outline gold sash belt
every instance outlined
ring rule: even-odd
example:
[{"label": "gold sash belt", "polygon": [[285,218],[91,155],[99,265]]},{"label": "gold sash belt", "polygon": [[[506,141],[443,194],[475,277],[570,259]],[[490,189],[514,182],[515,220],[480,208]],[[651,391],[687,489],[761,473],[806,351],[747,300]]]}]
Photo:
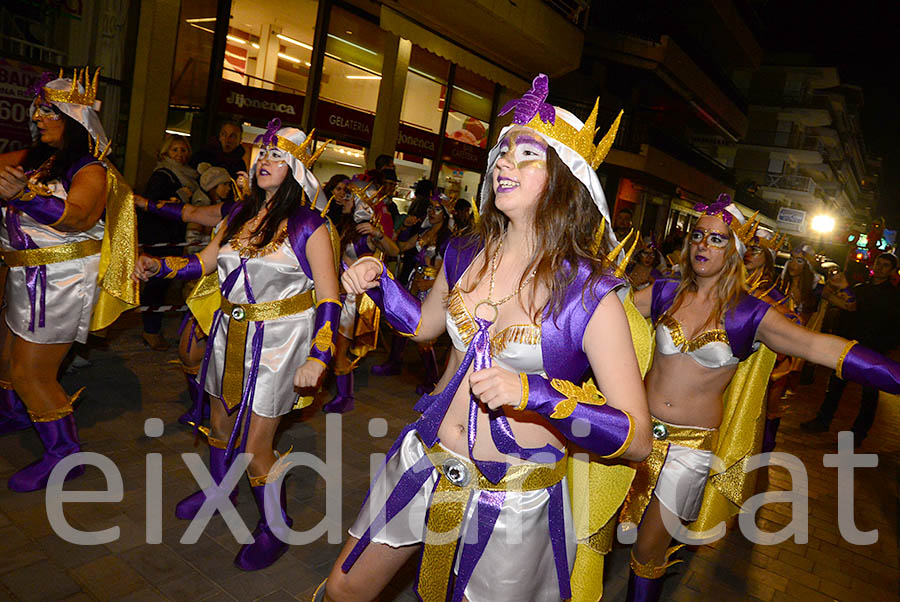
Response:
[{"label": "gold sash belt", "polygon": [[230,410],[240,403],[243,393],[244,369],[244,359],[248,330],[250,322],[265,321],[300,313],[315,306],[314,291],[310,290],[288,298],[255,304],[234,304],[223,297],[220,308],[222,313],[230,317],[227,335],[222,394],[225,403]]},{"label": "gold sash belt", "polygon": [[653,432],[652,450],[649,456],[642,462],[635,466],[636,471],[631,488],[624,503],[619,522],[631,522],[639,526],[644,511],[649,503],[668,452],[669,445],[673,444],[692,449],[711,451],[715,449],[718,433],[717,429],[706,429],[673,425],[664,422],[653,417],[652,434]]},{"label": "gold sash belt", "polygon": [[418,592],[424,601],[444,600],[451,575],[463,519],[470,496],[475,491],[534,491],[548,488],[560,482],[566,475],[568,457],[564,458],[552,465],[523,464],[510,466],[505,477],[495,484],[489,481],[471,461],[452,454],[436,444],[426,451],[427,457],[442,475],[435,489],[429,511],[419,579]]},{"label": "gold sash belt", "polygon": [[0,250],[0,256],[9,267],[33,267],[62,262],[94,255],[101,253],[102,241],[91,239],[77,242],[34,249],[18,250],[12,250],[4,249]]}]

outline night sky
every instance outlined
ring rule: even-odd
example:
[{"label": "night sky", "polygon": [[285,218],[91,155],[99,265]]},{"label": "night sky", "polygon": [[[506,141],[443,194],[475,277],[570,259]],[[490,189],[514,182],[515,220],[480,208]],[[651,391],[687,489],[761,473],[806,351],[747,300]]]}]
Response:
[{"label": "night sky", "polygon": [[861,118],[865,142],[870,154],[882,157],[883,163],[879,181],[880,195],[880,211],[887,219],[889,228],[900,227],[900,108],[897,101],[900,90],[900,3],[895,0],[818,0],[814,1],[769,0],[753,3],[763,22],[763,37],[760,41],[765,49],[813,53],[817,65],[838,67],[842,83],[858,85],[863,89],[864,101]]}]

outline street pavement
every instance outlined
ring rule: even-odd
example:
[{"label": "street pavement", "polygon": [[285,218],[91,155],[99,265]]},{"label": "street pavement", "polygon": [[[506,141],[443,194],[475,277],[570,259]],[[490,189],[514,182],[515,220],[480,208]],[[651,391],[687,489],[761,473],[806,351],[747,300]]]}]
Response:
[{"label": "street pavement", "polygon": [[[64,375],[61,382],[69,393],[86,386],[75,413],[84,449],[110,458],[120,472],[125,494],[120,501],[68,503],[62,507],[68,525],[86,532],[118,527],[118,537],[108,543],[89,545],[66,543],[50,526],[43,492],[16,494],[0,486],[0,600],[47,601],[127,600],[132,601],[266,600],[308,600],[329,569],[342,546],[328,543],[324,534],[311,544],[294,546],[269,569],[250,573],[239,570],[232,562],[239,545],[220,516],[213,517],[195,544],[180,543],[188,524],[174,517],[174,503],[197,488],[181,454],[195,451],[205,458],[205,445],[175,420],[189,404],[175,348],[158,353],[142,345],[138,320],[131,315],[115,326],[104,345],[90,349],[91,366]],[[837,429],[849,429],[859,404],[860,387],[850,384],[829,434],[806,434],[798,426],[813,415],[822,397],[828,372],[817,368],[813,384],[798,387],[782,424],[777,451],[793,454],[804,463],[808,476],[809,500],[808,543],[796,543],[792,538],[775,545],[752,545],[733,523],[725,537],[712,545],[683,550],[677,555],[685,561],[670,568],[664,587],[663,600],[876,601],[898,600],[898,489],[900,437],[900,399],[883,395],[874,428],[858,453],[877,454],[878,466],[855,469],[854,522],[860,531],[878,530],[877,543],[863,546],[846,543],[838,526],[838,469],[823,465],[823,455],[837,452]],[[296,467],[287,480],[289,513],[297,530],[340,526],[340,539],[360,508],[368,487],[372,454],[384,454],[403,426],[414,418],[415,387],[421,367],[415,349],[409,347],[402,376],[378,377],[369,374],[369,366],[383,360],[384,352],[373,353],[357,370],[356,410],[340,418],[340,457],[343,479],[338,483],[341,514],[325,517],[326,484],[310,467]],[[322,392],[312,407],[291,414],[285,421],[276,444],[280,451],[308,452],[326,460],[326,416],[319,410],[331,394]],[[0,479],[39,457],[42,447],[32,429],[0,438]],[[604,601],[624,601],[629,548],[618,544],[607,561]],[[790,503],[770,503],[761,508],[755,521],[762,530],[777,531],[792,521]],[[158,456],[162,465],[161,543],[152,542],[158,530],[147,524],[156,504],[146,485]],[[415,558],[396,577],[381,600],[411,601]],[[66,491],[106,491],[108,482],[98,468],[89,467],[85,476],[67,483]],[[237,509],[251,531],[258,516],[243,478]],[[770,489],[790,489],[791,479],[783,468],[773,468],[770,477]],[[159,417],[165,426],[162,436],[147,436],[145,420]],[[164,332],[170,341],[176,340],[176,320],[168,318]]]}]

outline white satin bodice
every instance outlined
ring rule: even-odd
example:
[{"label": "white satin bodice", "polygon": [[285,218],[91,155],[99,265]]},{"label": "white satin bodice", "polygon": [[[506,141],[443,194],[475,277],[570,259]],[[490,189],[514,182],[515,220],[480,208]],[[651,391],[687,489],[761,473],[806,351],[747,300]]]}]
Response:
[{"label": "white satin bodice", "polygon": [[673,317],[664,313],[657,322],[656,335],[656,350],[663,355],[685,354],[702,366],[709,368],[720,368],[738,363],[739,359],[733,355],[725,329],[712,329],[699,334],[689,341],[685,337],[680,323]]},{"label": "white satin bodice", "polygon": [[[516,373],[537,374],[545,376],[541,345],[541,326],[533,324],[515,324],[507,327],[491,336],[491,349],[493,361],[499,366]],[[477,325],[471,313],[465,305],[458,287],[454,287],[450,292],[446,322],[447,331],[455,348],[464,354],[477,329]]]}]

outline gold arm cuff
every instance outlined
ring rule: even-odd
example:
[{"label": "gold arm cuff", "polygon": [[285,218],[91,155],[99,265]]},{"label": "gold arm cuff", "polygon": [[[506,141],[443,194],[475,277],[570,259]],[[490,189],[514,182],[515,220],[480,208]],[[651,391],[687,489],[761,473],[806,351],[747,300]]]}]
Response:
[{"label": "gold arm cuff", "polygon": [[253,304],[235,304],[223,298],[221,304],[221,311],[233,319],[240,321],[261,321],[270,320],[296,314],[314,307],[313,294],[311,290],[285,299]]},{"label": "gold arm cuff", "polygon": [[328,364],[324,362],[320,359],[312,356],[308,356],[306,361],[311,361],[309,360],[315,361],[321,363],[327,370]]},{"label": "gold arm cuff", "polygon": [[201,278],[206,275],[206,270],[205,265],[201,256],[200,253],[196,253],[193,255],[196,255],[201,266],[201,272],[200,276]]},{"label": "gold arm cuff", "polygon": [[28,414],[33,422],[50,422],[58,420],[72,413],[73,413],[73,404],[80,396],[84,389],[82,386],[76,393],[69,397],[68,402],[64,405],[58,408],[42,412],[35,412],[28,409]]},{"label": "gold arm cuff", "polygon": [[629,430],[625,440],[620,448],[611,454],[602,457],[608,459],[612,459],[617,458],[627,451],[634,437],[635,431],[635,426],[634,421],[631,415],[623,410],[629,421]]},{"label": "gold arm cuff", "polygon": [[54,228],[62,223],[66,218],[68,213],[69,205],[67,202],[63,201],[64,208],[63,212],[59,218],[53,223],[48,225],[49,227]]},{"label": "gold arm cuff", "polygon": [[11,382],[12,381],[0,380],[0,388],[9,390],[13,390],[14,388]]},{"label": "gold arm cuff", "polygon": [[842,369],[843,363],[847,355],[853,346],[859,343],[855,340],[850,340],[847,344],[842,351],[837,361],[836,365],[835,370],[837,377],[843,379],[842,373]]},{"label": "gold arm cuff", "polygon": [[662,566],[655,566],[648,564],[642,564],[635,559],[632,551],[630,565],[635,574],[639,577],[647,579],[657,579],[662,577],[665,573],[667,568],[682,561],[678,560],[670,561],[669,559],[672,554],[683,547],[684,543],[668,548],[665,553]]},{"label": "gold arm cuff", "polygon": [[185,374],[190,375],[196,376],[200,370],[200,366],[188,366],[182,362],[181,365],[182,369]]},{"label": "gold arm cuff", "polygon": [[519,374],[522,392],[520,403],[513,409],[520,411],[525,410],[526,408],[529,396],[529,387],[527,378],[527,374],[523,373]]},{"label": "gold arm cuff", "polygon": [[101,253],[102,241],[92,239],[83,241],[34,249],[18,250],[10,250],[6,249],[0,250],[0,257],[9,267],[33,267],[62,262],[86,257]]},{"label": "gold arm cuff", "polygon": [[317,300],[315,306],[317,307],[322,304],[327,302],[331,302],[336,304],[340,307],[344,307],[343,306],[342,302],[338,299],[328,298],[324,298],[320,300]]}]

